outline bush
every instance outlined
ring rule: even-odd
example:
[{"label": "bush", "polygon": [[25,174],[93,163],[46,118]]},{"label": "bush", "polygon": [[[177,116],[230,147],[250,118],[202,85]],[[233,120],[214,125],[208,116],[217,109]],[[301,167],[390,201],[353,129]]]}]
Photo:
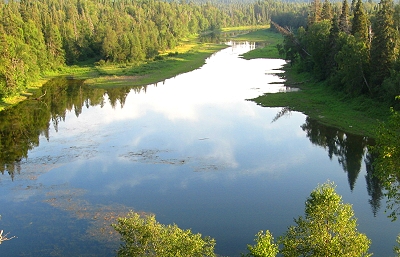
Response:
[{"label": "bush", "polygon": [[275,257],[279,251],[278,245],[274,244],[274,240],[271,233],[267,230],[264,235],[263,231],[258,232],[258,233],[255,240],[257,245],[253,246],[249,245],[247,247],[250,253],[246,254],[248,255],[243,255],[243,257],[248,257],[252,256],[257,257]]},{"label": "bush", "polygon": [[154,215],[142,217],[136,213],[132,212],[126,217],[118,219],[118,223],[112,225],[116,231],[118,231],[121,236],[123,243],[118,251],[118,256],[146,256],[169,257],[198,257],[215,256],[214,250],[215,240],[209,237],[202,238],[200,234],[194,234],[189,230],[183,230],[177,227],[177,225],[163,225],[157,222]]},{"label": "bush", "polygon": [[[322,256],[337,257],[357,257],[370,256],[368,252],[370,241],[364,234],[357,232],[356,225],[356,220],[353,216],[353,211],[351,205],[342,203],[341,197],[335,191],[334,185],[330,183],[326,183],[312,191],[306,202],[305,213],[305,217],[300,217],[294,221],[298,226],[290,226],[286,234],[278,239],[278,243],[274,244],[272,235],[267,230],[265,234],[261,231],[257,234],[256,246],[247,246],[250,253],[244,256],[263,257],[275,257],[278,252],[287,257],[308,256],[318,257]],[[282,245],[283,247],[280,251],[277,244]]]},{"label": "bush", "polygon": [[295,220],[296,226],[291,226],[283,237],[279,240],[283,247],[281,253],[285,256],[320,256],[355,257],[370,256],[368,252],[370,241],[365,234],[357,232],[357,225],[351,205],[343,203],[340,195],[335,192],[335,186],[330,183],[325,183],[312,191],[305,204],[305,217],[300,217]]}]

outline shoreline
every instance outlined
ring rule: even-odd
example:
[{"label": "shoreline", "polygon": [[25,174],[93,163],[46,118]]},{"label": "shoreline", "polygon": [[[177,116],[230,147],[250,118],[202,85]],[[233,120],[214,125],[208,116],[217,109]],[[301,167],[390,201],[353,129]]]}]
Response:
[{"label": "shoreline", "polygon": [[268,93],[249,100],[254,102],[263,107],[277,107],[288,108],[292,111],[300,112],[317,121],[325,125],[333,127],[344,132],[369,138],[375,138],[376,132],[376,128],[390,116],[389,108],[383,104],[364,96],[356,97],[353,98],[340,93],[336,92],[323,82],[318,82],[314,80],[311,74],[305,73],[297,73],[296,69],[286,64],[283,69],[285,72],[280,74],[286,79],[285,85],[292,88],[297,88],[300,90],[285,92],[281,92],[272,94]]}]

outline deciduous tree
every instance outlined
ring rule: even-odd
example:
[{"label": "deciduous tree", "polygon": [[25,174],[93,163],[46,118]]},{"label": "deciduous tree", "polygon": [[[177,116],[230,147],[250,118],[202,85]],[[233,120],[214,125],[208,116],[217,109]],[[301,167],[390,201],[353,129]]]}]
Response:
[{"label": "deciduous tree", "polygon": [[292,257],[299,256],[324,256],[347,257],[370,256],[368,252],[370,241],[365,235],[357,231],[357,223],[351,205],[343,203],[341,197],[335,191],[335,186],[331,183],[325,183],[312,191],[305,204],[305,216],[295,219],[296,226],[290,226],[286,234],[279,240],[283,245],[281,252],[284,256]]},{"label": "deciduous tree", "polygon": [[118,251],[118,256],[144,256],[171,257],[200,257],[215,256],[214,252],[215,240],[208,237],[202,238],[201,234],[195,234],[190,231],[192,230],[183,230],[175,225],[163,225],[157,222],[154,215],[143,217],[136,213],[131,212],[127,217],[117,219],[118,223],[112,226],[120,233],[123,244]]}]

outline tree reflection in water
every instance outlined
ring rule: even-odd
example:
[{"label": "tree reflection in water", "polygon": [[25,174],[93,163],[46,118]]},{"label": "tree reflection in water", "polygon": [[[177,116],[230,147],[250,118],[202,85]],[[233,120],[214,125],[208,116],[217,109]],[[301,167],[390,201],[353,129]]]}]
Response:
[{"label": "tree reflection in water", "polygon": [[67,113],[73,111],[77,117],[81,114],[84,107],[89,108],[90,106],[105,105],[104,96],[107,95],[110,103],[113,108],[117,107],[118,103],[123,107],[128,94],[132,89],[137,93],[146,90],[146,86],[140,87],[122,87],[107,89],[102,89],[90,87],[84,84],[83,80],[70,79],[64,78],[55,78],[44,85],[40,91],[29,100],[23,102],[5,111],[0,112],[0,171],[3,175],[6,171],[13,180],[15,175],[20,173],[20,161],[28,156],[28,151],[39,145],[39,137],[42,136],[49,140],[50,121],[57,132],[58,126],[60,122],[65,120]]},{"label": "tree reflection in water", "polygon": [[[337,158],[339,163],[347,174],[349,186],[351,191],[353,190],[362,167],[362,161],[364,160],[366,167],[366,177],[365,175],[368,195],[370,196],[369,203],[371,205],[372,213],[376,216],[381,206],[381,200],[383,199],[384,195],[381,181],[374,173],[373,165],[374,157],[368,150],[368,146],[374,144],[374,140],[364,137],[346,133],[335,128],[327,126],[311,118],[307,117],[305,122],[301,127],[312,144],[323,147],[328,153],[328,157],[332,160],[335,155]],[[272,121],[273,123],[283,116],[290,114],[291,110],[290,107],[284,107],[275,117]]]}]

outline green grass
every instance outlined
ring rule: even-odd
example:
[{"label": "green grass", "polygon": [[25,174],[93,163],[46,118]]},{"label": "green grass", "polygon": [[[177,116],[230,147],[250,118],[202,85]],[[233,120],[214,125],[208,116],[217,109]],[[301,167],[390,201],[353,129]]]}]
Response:
[{"label": "green grass", "polygon": [[231,27],[223,28],[222,27],[221,32],[228,32],[243,31],[247,31],[252,30],[256,31],[257,30],[261,30],[270,28],[270,25],[258,25],[256,26],[243,26]]},{"label": "green grass", "polygon": [[265,45],[261,48],[257,48],[242,55],[243,59],[266,58],[280,58],[279,53],[277,48],[277,44],[281,44],[283,42],[283,38],[280,34],[275,32],[270,29],[263,30],[259,30],[251,32],[247,34],[236,37],[235,40],[241,40],[254,42],[258,42]]},{"label": "green grass", "polygon": [[292,68],[286,66],[285,71],[286,85],[300,88],[300,91],[295,92],[266,94],[251,100],[265,107],[288,107],[292,110],[302,112],[310,117],[319,121],[324,124],[335,127],[349,133],[370,137],[374,137],[376,128],[380,121],[384,121],[388,118],[389,112],[389,108],[384,104],[363,96],[352,98],[347,95],[337,92],[323,83],[313,81],[311,75],[306,73],[298,73]]},{"label": "green grass", "polygon": [[84,82],[95,87],[107,88],[121,86],[134,86],[151,84],[156,83],[183,73],[199,68],[205,63],[205,59],[214,53],[226,47],[225,45],[209,44],[203,43],[205,44],[198,44],[185,53],[178,53],[177,55],[161,57],[160,60],[151,61],[138,65],[109,65],[96,67],[98,75],[88,79]]}]

